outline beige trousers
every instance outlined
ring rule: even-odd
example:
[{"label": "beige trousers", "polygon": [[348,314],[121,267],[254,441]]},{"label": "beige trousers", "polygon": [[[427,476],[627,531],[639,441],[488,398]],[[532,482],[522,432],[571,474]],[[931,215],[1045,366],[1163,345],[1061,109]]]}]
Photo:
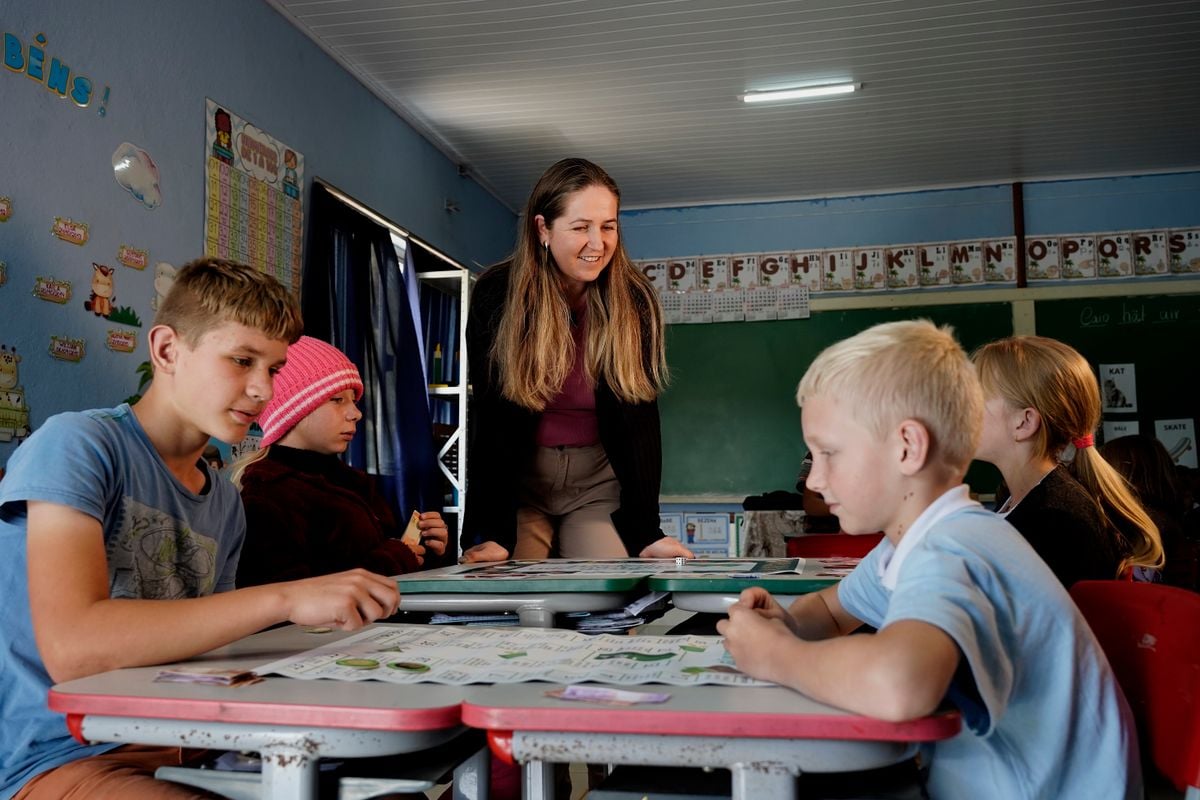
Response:
[{"label": "beige trousers", "polygon": [[620,505],[620,487],[602,446],[598,444],[584,447],[538,447],[530,470],[522,482],[521,502],[517,514],[517,540],[512,558],[526,560],[554,557],[595,559],[600,558],[623,558],[629,556],[611,520],[611,515]]}]

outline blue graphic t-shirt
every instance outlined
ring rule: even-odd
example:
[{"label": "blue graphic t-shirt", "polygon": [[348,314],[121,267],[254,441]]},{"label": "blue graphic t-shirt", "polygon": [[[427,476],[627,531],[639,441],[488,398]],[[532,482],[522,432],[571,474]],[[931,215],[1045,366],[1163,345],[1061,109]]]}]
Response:
[{"label": "blue graphic t-shirt", "polygon": [[26,564],[26,501],[44,501],[74,508],[99,520],[103,528],[112,598],[171,599],[198,597],[234,588],[237,561],[246,525],[237,489],[210,469],[207,492],[192,493],[172,475],[127,404],[115,408],[57,415],[49,419],[9,458],[7,475],[0,483],[0,595],[8,616],[0,657],[0,798],[8,799],[31,778],[55,766],[116,747],[111,744],[83,746],[69,736],[63,716],[47,709],[47,692],[52,683],[36,648],[30,616]]}]

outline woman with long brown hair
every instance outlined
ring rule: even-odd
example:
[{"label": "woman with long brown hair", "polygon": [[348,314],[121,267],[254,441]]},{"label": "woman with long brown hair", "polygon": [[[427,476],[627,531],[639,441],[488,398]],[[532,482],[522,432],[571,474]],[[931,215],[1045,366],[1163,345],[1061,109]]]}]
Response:
[{"label": "woman with long brown hair", "polygon": [[465,562],[558,556],[587,558],[691,556],[691,552],[659,529],[658,498],[661,475],[661,442],[657,398],[666,383],[662,314],[654,288],[629,259],[618,236],[619,189],[605,170],[583,158],[557,161],[537,181],[519,221],[516,249],[510,258],[484,272],[474,289],[468,319],[468,369],[472,390],[465,518],[461,538]]}]

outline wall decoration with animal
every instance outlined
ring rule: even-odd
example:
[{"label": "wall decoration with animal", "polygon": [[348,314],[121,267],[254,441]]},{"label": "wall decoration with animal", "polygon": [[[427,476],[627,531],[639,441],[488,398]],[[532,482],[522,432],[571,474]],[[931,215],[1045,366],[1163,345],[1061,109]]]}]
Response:
[{"label": "wall decoration with animal", "polygon": [[114,268],[93,262],[93,273],[91,283],[91,293],[89,297],[84,303],[84,308],[97,316],[106,317],[113,311],[113,302],[115,294]]},{"label": "wall decoration with animal", "polygon": [[142,323],[140,318],[131,306],[115,306],[115,267],[92,262],[93,271],[90,296],[84,303],[84,308],[92,313],[109,321],[137,327],[141,327]]},{"label": "wall decoration with animal", "polygon": [[24,390],[19,381],[19,370],[18,365],[21,360],[14,347],[10,349],[7,345],[0,345],[0,442],[20,442],[31,434],[29,408],[26,404]]}]

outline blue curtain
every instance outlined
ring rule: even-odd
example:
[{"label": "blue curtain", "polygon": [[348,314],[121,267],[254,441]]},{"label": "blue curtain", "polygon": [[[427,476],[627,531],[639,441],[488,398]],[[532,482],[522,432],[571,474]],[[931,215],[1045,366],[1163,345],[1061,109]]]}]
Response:
[{"label": "blue curtain", "polygon": [[302,305],[307,335],[326,340],[343,351],[358,366],[364,382],[363,419],[346,455],[347,463],[379,477],[381,491],[392,503],[402,524],[413,510],[440,510],[443,498],[432,434],[427,385],[412,304],[415,278],[410,270],[403,276],[388,231],[341,202],[317,183],[313,183],[308,244],[302,287]]},{"label": "blue curtain", "polygon": [[[421,366],[425,384],[432,383],[429,372],[429,366],[425,354],[425,344],[420,306],[421,306],[421,292],[413,255],[413,245],[409,242],[404,251],[405,261],[403,276],[414,331],[416,348],[421,360]],[[430,404],[430,396],[425,394],[426,402]]]}]

